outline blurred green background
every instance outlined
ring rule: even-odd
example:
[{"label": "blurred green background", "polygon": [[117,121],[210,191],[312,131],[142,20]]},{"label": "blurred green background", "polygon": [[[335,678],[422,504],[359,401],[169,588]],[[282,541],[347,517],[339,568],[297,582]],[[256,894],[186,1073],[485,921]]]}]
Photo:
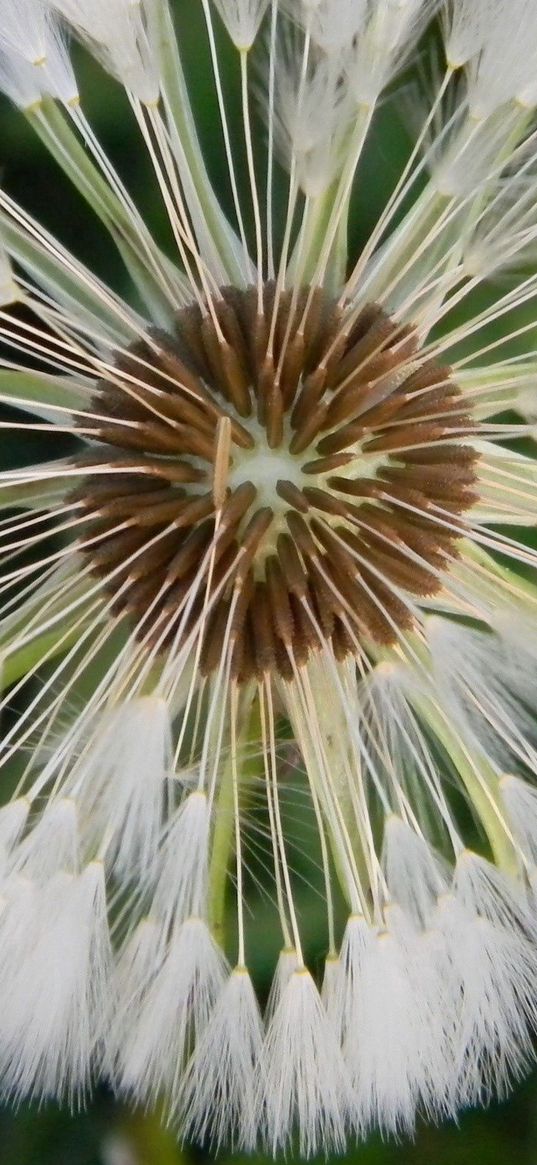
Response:
[{"label": "blurred green background", "polygon": [[[182,1151],[172,1134],[162,1129],[156,1116],[126,1110],[102,1087],[83,1111],[71,1114],[54,1106],[23,1106],[16,1112],[0,1109],[0,1165],[195,1165],[210,1159],[210,1152],[203,1145]],[[537,1075],[517,1088],[510,1099],[483,1112],[467,1112],[458,1123],[438,1128],[419,1127],[414,1143],[383,1142],[377,1137],[351,1151],[339,1160],[367,1165],[525,1165],[537,1165]],[[121,265],[106,236],[32,134],[21,115],[0,98],[0,179],[6,188],[104,278],[127,296],[131,293]],[[120,88],[77,48],[73,50],[85,109],[161,243],[170,246],[165,218],[129,108]],[[351,227],[351,248],[356,253],[375,221],[410,151],[407,130],[395,111],[399,103],[387,99],[375,122],[354,197]],[[197,0],[176,0],[178,32],[201,138],[217,190],[230,202],[223,155],[217,129],[218,120],[200,8]],[[235,60],[224,37],[219,40],[235,153],[244,172]],[[39,457],[43,441],[33,436],[16,447],[7,438],[0,453],[0,467]],[[276,937],[265,929],[263,945],[253,954],[258,980],[266,990]],[[219,1160],[224,1165],[244,1160],[240,1155],[221,1153]],[[303,901],[303,912],[313,918],[316,905]],[[401,82],[409,95],[412,75]],[[277,198],[283,199],[284,182],[277,187]],[[262,143],[263,129],[260,124],[255,137]],[[249,1158],[260,1165],[265,1157]]]}]

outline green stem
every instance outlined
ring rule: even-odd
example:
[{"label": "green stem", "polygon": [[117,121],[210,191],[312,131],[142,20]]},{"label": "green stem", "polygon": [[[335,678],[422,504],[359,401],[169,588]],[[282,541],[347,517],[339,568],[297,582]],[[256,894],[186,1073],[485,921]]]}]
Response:
[{"label": "green stem", "polygon": [[[76,382],[74,378],[47,373],[6,369],[0,369],[0,401],[12,403],[14,407],[31,413],[49,422],[60,426],[69,424],[72,411],[83,410],[87,404],[87,386]],[[3,502],[3,497],[0,493],[0,506]]]},{"label": "green stem", "polygon": [[[523,595],[529,605],[525,609],[525,613],[534,620],[537,607],[537,588],[534,581],[534,572],[530,566],[528,576],[519,569],[514,570],[505,566],[477,544],[468,539],[462,545],[461,561],[468,559],[472,560],[487,573],[486,592],[490,596],[490,586],[495,575],[501,587],[506,587],[516,594],[517,602],[521,602]],[[480,582],[477,578],[476,585]]]},{"label": "green stem", "polygon": [[457,770],[474,808],[477,812],[487,835],[495,861],[499,868],[512,875],[519,871],[519,863],[516,849],[505,823],[505,813],[499,785],[499,776],[483,754],[474,758],[469,756],[446,716],[429,698],[413,698],[413,704],[443,747]]},{"label": "green stem", "polygon": [[[306,201],[300,233],[289,267],[289,277],[293,279],[298,278],[303,285],[308,285],[315,278],[319,265],[327,230],[332,216],[338,184],[334,183],[323,195]],[[324,285],[335,293],[341,288],[345,275],[347,256],[347,217],[343,215],[326,269]]]},{"label": "green stem", "polygon": [[[34,509],[43,510],[44,492],[42,482],[29,482],[17,484],[0,489],[0,510],[12,508]],[[69,491],[69,484],[64,477],[55,478],[52,474],[46,481],[46,501],[49,505],[52,497],[55,502],[61,503]]]},{"label": "green stem", "polygon": [[439,193],[430,183],[421,193],[399,227],[395,229],[389,240],[381,247],[371,265],[371,274],[367,280],[367,298],[372,301],[383,297],[386,288],[397,288],[398,299],[404,299],[408,289],[415,286],[418,263],[420,276],[425,281],[428,270],[438,262],[440,239],[446,254],[450,246],[459,239],[460,231],[457,215],[450,219],[450,230],[443,226],[441,235],[435,237],[434,242],[426,243],[433,236],[437,225],[451,213],[454,200],[451,196]]},{"label": "green stem", "polygon": [[[72,273],[60,255],[49,253],[17,224],[0,211],[0,223],[3,239],[10,254],[41,283],[53,291],[54,296],[63,304],[67,303],[77,318],[82,318],[93,330],[96,326],[116,344],[127,344],[132,341],[133,327],[128,325],[118,311],[114,310],[114,302],[111,291],[104,287],[104,296],[100,293],[97,281],[91,282],[84,278],[85,272],[78,263]],[[110,303],[105,302],[110,296]]]},{"label": "green stem", "polygon": [[[34,130],[63,171],[109,232],[143,300],[158,321],[165,325],[170,321],[172,314],[170,295],[163,289],[166,282],[177,285],[178,291],[184,280],[168,259],[161,254],[138,216],[129,210],[100,173],[62,112],[51,98],[46,98],[36,107],[27,111],[27,117]],[[151,265],[156,266],[156,271],[151,271]]]},{"label": "green stem", "polygon": [[228,869],[234,845],[233,783],[232,778],[232,766],[228,761],[222,773],[215,810],[215,823],[212,842],[209,876],[209,923],[216,942],[223,947],[225,942],[225,911]]},{"label": "green stem", "polygon": [[18,649],[8,653],[3,657],[0,649],[0,690],[6,690],[25,675],[34,672],[41,663],[48,662],[58,654],[64,654],[77,640],[80,634],[80,627],[75,627],[70,634],[66,632],[65,625],[44,633]]},{"label": "green stem", "polygon": [[[505,820],[505,811],[500,789],[500,775],[483,752],[476,750],[470,754],[445,711],[428,696],[413,693],[409,698],[412,707],[444,750],[456,770],[486,833],[494,858],[499,868],[512,875],[520,872],[517,851]],[[423,644],[417,635],[410,633],[407,637],[408,647],[412,654],[420,660],[425,674],[428,670],[427,655]],[[377,654],[377,663],[389,660],[389,655],[382,648]],[[482,561],[483,553],[479,548],[472,547],[471,553],[476,550],[475,558]],[[537,597],[537,591],[532,587],[534,601]],[[498,566],[491,561],[491,568]],[[498,573],[505,573],[499,568]],[[404,652],[404,639],[402,645]]]},{"label": "green stem", "polygon": [[[367,282],[368,299],[379,299],[394,281],[399,302],[415,287],[418,279],[424,284],[428,273],[437,266],[442,256],[449,257],[449,266],[455,269],[487,202],[491,185],[480,185],[476,196],[444,192],[431,180],[421,192],[399,226],[395,228],[388,242],[379,250],[377,260],[372,263],[372,276]],[[477,124],[469,116],[452,149],[453,158],[460,163],[466,151],[479,150],[479,141],[474,142]],[[523,134],[528,120],[521,113],[505,142],[499,157],[508,160]],[[502,166],[496,161],[490,183],[494,189]]]},{"label": "green stem", "polygon": [[214,191],[205,166],[190,103],[187,83],[184,74],[172,18],[168,4],[162,3],[156,6],[155,18],[160,62],[161,87],[167,110],[173,122],[185,163],[181,167],[185,193],[194,224],[204,228],[204,234],[210,238],[220,261],[223,265],[230,281],[238,286],[245,286],[245,270],[241,244],[222,210]]},{"label": "green stem", "polygon": [[317,282],[321,274],[323,286],[335,293],[341,289],[345,281],[348,255],[348,216],[355,174],[372,117],[372,108],[361,107],[357,110],[355,123],[349,134],[344,152],[346,160],[342,170],[326,190],[316,197],[307,199],[302,226],[290,264],[290,274],[302,283]]},{"label": "green stem", "polygon": [[[210,925],[214,938],[222,948],[225,943],[225,916],[229,865],[234,854],[235,824],[233,793],[233,770],[230,758],[223,769],[219,785],[214,816],[215,821],[212,840],[209,874],[208,908]],[[252,692],[246,691],[241,702],[244,719],[243,726],[237,737],[237,766],[241,799],[245,799],[252,781],[259,773],[263,765],[258,749],[251,747],[260,741],[260,711],[257,696],[252,700]]]}]

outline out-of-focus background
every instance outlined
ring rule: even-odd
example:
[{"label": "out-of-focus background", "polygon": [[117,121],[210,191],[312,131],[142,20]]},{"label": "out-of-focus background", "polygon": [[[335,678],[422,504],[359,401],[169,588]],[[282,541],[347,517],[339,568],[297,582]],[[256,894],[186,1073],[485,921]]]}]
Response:
[{"label": "out-of-focus background", "polygon": [[[102,1087],[83,1110],[72,1114],[53,1105],[20,1107],[17,1112],[0,1107],[0,1165],[197,1165],[211,1158],[208,1145],[182,1150],[171,1132],[162,1129],[157,1116],[128,1110]],[[458,1123],[438,1128],[419,1127],[414,1141],[384,1142],[377,1137],[349,1152],[341,1161],[378,1165],[537,1165],[537,1075],[517,1087],[509,1101],[491,1104],[487,1111],[467,1112]],[[128,283],[106,235],[60,174],[19,113],[0,97],[0,182],[114,288],[129,295]],[[162,245],[170,244],[164,212],[151,178],[146,156],[122,90],[81,49],[74,49],[84,108]],[[408,156],[410,139],[399,111],[413,97],[411,72],[400,80],[406,101],[388,99],[378,114],[361,170],[353,206],[350,242],[355,253],[368,235]],[[201,138],[218,191],[229,197],[209,62],[198,0],[176,0],[178,32]],[[244,157],[233,55],[222,37],[220,43],[234,145],[240,168]],[[41,439],[30,434],[26,440],[4,436],[0,450],[0,468],[40,457]],[[261,991],[267,990],[276,939],[267,923],[262,948],[252,954]],[[314,929],[315,905],[305,890],[302,909]],[[223,1152],[218,1158],[222,1165],[231,1165],[247,1158]],[[264,130],[260,124],[255,133],[260,141]],[[265,1157],[249,1158],[261,1165]]]}]

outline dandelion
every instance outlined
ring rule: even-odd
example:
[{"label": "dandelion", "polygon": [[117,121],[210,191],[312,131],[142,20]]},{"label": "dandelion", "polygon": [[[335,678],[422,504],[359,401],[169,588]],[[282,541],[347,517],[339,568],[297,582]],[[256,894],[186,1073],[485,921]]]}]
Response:
[{"label": "dandelion", "polygon": [[[537,514],[535,303],[537,295],[537,15],[533,0],[219,0],[198,0],[219,117],[214,146],[225,157],[228,189],[221,202],[196,135],[196,93],[188,86],[168,0],[0,0],[0,83],[99,221],[126,268],[122,299],[4,190],[0,191],[0,392],[6,448],[34,430],[47,446],[42,460],[0,473],[2,740],[0,758],[6,802],[0,810],[0,1082],[3,1096],[83,1099],[99,1074],[122,1096],[163,1107],[177,1134],[244,1149],[332,1151],[371,1131],[411,1132],[419,1115],[435,1120],[504,1092],[530,1063],[537,1016],[536,553],[532,540]],[[159,246],[86,116],[68,45],[79,39],[126,95],[141,154],[167,215],[169,245]],[[386,204],[362,249],[352,251],[348,221],[381,103],[386,117],[407,116],[412,141]],[[271,983],[260,983],[258,949],[276,926]],[[240,116],[231,118],[221,53],[235,75]],[[314,928],[301,890],[304,877],[320,889]]]}]

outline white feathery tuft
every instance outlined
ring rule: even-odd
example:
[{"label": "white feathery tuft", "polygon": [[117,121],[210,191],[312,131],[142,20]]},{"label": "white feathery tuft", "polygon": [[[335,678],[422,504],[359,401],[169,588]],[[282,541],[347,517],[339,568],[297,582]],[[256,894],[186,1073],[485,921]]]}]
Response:
[{"label": "white feathery tuft", "polygon": [[465,850],[459,857],[455,869],[453,890],[458,900],[467,911],[489,921],[493,925],[517,932],[528,941],[536,934],[535,928],[525,896],[523,886],[513,882],[491,862],[470,850]]},{"label": "white feathery tuft", "polygon": [[69,783],[79,806],[81,826],[87,846],[98,853],[104,842],[108,862],[126,879],[146,874],[153,868],[163,822],[166,782],[170,777],[172,749],[168,708],[165,701],[152,695],[120,704],[95,724],[92,735],[71,775]]},{"label": "white feathery tuft", "polygon": [[527,781],[513,774],[505,774],[500,781],[500,790],[514,833],[528,860],[532,863],[537,864],[537,789]]},{"label": "white feathery tuft", "polygon": [[[474,231],[470,231],[464,252],[464,267],[469,275],[485,277],[507,272],[512,273],[519,268],[532,263],[535,257],[537,233],[537,211],[535,203],[535,182],[537,175],[536,163],[530,146],[526,157],[523,150],[518,150],[515,164],[512,168],[502,172],[497,181],[490,189],[490,202],[479,216]],[[489,171],[494,167],[494,159],[489,158]]]},{"label": "white feathery tuft", "polygon": [[339,1042],[341,1042],[341,1037],[340,1009],[338,1003],[341,978],[341,970],[339,957],[335,955],[328,955],[325,960],[321,990],[321,1000],[328,1016],[332,1021],[336,1016],[336,1028]]},{"label": "white feathery tuft", "polygon": [[[512,7],[510,0],[450,0],[450,3],[441,7],[444,25],[446,58],[450,66],[455,69],[459,68],[480,52],[489,29],[499,20],[503,19],[508,9]],[[518,4],[521,9],[525,0]]]},{"label": "white feathery tuft", "polygon": [[276,78],[273,132],[276,146],[283,165],[296,167],[297,179],[304,193],[311,197],[319,196],[327,189],[340,171],[345,159],[345,148],[355,112],[355,106],[347,86],[342,83],[340,61],[323,56],[311,63],[305,80],[303,76],[302,49],[293,38],[282,37],[280,62]]},{"label": "white feathery tuft", "polygon": [[457,1020],[453,1041],[454,1071],[457,1104],[474,1103],[504,1092],[508,1082],[522,1071],[532,1055],[530,1031],[535,1022],[534,984],[537,967],[537,955],[533,939],[534,924],[525,905],[502,876],[487,861],[465,851],[457,863],[453,892],[440,899],[435,924],[445,941],[447,957],[443,971],[451,1009]]},{"label": "white feathery tuft", "polygon": [[231,39],[237,48],[242,51],[248,51],[252,46],[271,0],[213,0]]},{"label": "white feathery tuft", "polygon": [[537,11],[532,0],[459,0],[448,7],[446,18],[446,53],[449,64],[453,67],[467,66],[469,107],[475,118],[486,118],[503,104],[515,99],[530,106],[537,100],[537,87],[535,81],[535,62],[537,58]]},{"label": "white feathery tuft", "polygon": [[36,882],[41,884],[58,872],[77,873],[80,865],[80,853],[79,822],[76,803],[72,798],[58,797],[50,800],[40,815],[19,843],[12,849],[9,864],[9,870],[26,877],[35,878]]},{"label": "white feathery tuft", "polygon": [[504,771],[521,762],[534,767],[537,760],[535,745],[534,718],[530,711],[537,699],[536,652],[532,636],[521,613],[514,620],[505,609],[502,614],[490,611],[491,630],[474,629],[434,616],[427,619],[425,625],[437,688],[444,707],[458,724],[464,725],[466,739],[481,749]]},{"label": "white feathery tuft", "polygon": [[[172,936],[164,954],[156,935],[148,933],[148,928],[138,936],[137,949],[131,962],[129,976],[119,972],[116,985],[116,1008],[109,1039],[114,1064],[113,1077],[121,1091],[127,1092],[140,1100],[150,1096],[154,1102],[164,1093],[173,1116],[186,1058],[192,1046],[201,1038],[216,1000],[226,981],[227,966],[205,923],[198,919],[188,919]],[[130,988],[130,997],[125,995],[125,987]]]},{"label": "white feathery tuft", "polygon": [[270,1022],[281,1001],[282,996],[293,973],[298,970],[300,963],[295,949],[283,949],[279,955],[275,972],[272,981],[264,1017],[267,1027]]},{"label": "white feathery tuft", "polygon": [[398,903],[418,925],[426,926],[432,912],[436,908],[436,898],[448,888],[447,867],[435,854],[424,838],[418,834],[398,816],[392,814],[385,822],[383,850],[383,862],[389,891],[392,899]]},{"label": "white feathery tuft", "polygon": [[[507,147],[510,133],[516,120],[516,115],[507,111],[505,117],[476,122],[469,119],[465,107],[460,105],[450,115],[449,128],[428,152],[427,157],[434,187],[444,196],[464,199],[481,191],[493,193],[497,187],[497,158]],[[476,219],[465,240],[464,261],[465,268],[472,272],[472,248],[475,246],[473,264],[479,263],[479,246],[477,242],[480,218]],[[496,248],[496,258],[492,247],[488,251],[488,264],[480,273],[490,275],[495,271],[495,267],[489,265],[508,247],[508,239],[504,239],[500,249]],[[481,247],[482,260],[487,260],[486,247]],[[483,216],[490,215],[494,212],[489,209]]]},{"label": "white feathery tuft", "polygon": [[48,94],[70,104],[78,100],[78,91],[69,56],[48,0],[0,0],[0,87],[16,104],[25,109],[39,103],[44,95]]},{"label": "white feathery tuft", "polygon": [[125,1042],[129,1039],[148,991],[162,963],[165,950],[165,940],[160,923],[150,917],[144,917],[131,931],[120,948],[115,960],[100,1038],[104,1070],[109,1078],[121,1088],[123,1082],[125,1051]]},{"label": "white feathery tuft", "polygon": [[187,796],[169,823],[159,849],[159,855],[156,871],[157,876],[153,904],[153,912],[162,922],[166,929],[191,917],[204,916],[206,912],[207,868],[209,849],[210,812],[207,796],[198,790]]},{"label": "white feathery tuft", "polygon": [[[344,1054],[352,1082],[356,1126],[362,1130],[377,1126],[387,1133],[411,1132],[414,1127],[418,1103],[430,1087],[431,1072],[435,1077],[438,1071],[433,1056],[443,1055],[429,1045],[429,1021],[433,1010],[423,998],[416,973],[416,960],[409,955],[417,937],[407,919],[404,940],[394,930],[372,931],[366,936],[361,949],[357,950],[356,936],[353,936],[353,949],[342,961],[342,969],[347,977],[344,1040]],[[435,983],[435,975],[430,975],[430,982]]]},{"label": "white feathery tuft", "polygon": [[124,86],[143,103],[151,105],[158,101],[159,93],[158,67],[151,34],[150,3],[146,6],[143,0],[49,0],[52,8],[66,20],[106,68],[121,81]]},{"label": "white feathery tuft", "polygon": [[302,0],[297,5],[296,0],[283,0],[282,7],[291,19],[299,23],[309,35],[316,46],[324,53],[336,57],[351,45],[353,41],[362,31],[368,15],[369,0]]},{"label": "white feathery tuft", "polygon": [[246,1151],[252,1151],[256,1145],[259,1118],[256,1082],[263,1041],[263,1026],[251,979],[245,968],[239,966],[233,970],[221,992],[189,1062],[178,1098],[176,1110],[186,1135],[203,1140],[209,1136],[213,1149],[218,1149],[224,1142]]},{"label": "white feathery tuft", "polygon": [[271,1153],[288,1148],[296,1131],[300,1155],[308,1156],[318,1151],[329,1153],[340,1150],[344,1144],[349,1115],[349,1094],[346,1073],[333,1027],[323,1007],[319,993],[308,971],[300,968],[291,975],[269,1025],[262,1057],[259,1090],[264,1110],[264,1137]]},{"label": "white feathery tuft", "polygon": [[351,915],[347,921],[338,959],[328,968],[328,960],[325,967],[324,1002],[330,1022],[342,1047],[345,1060],[348,1064],[354,1057],[357,1042],[355,1036],[360,1022],[359,1013],[361,997],[361,982],[366,952],[376,932],[361,915]]},{"label": "white feathery tuft", "polygon": [[[438,0],[379,0],[368,7],[367,14],[368,18],[361,32],[356,37],[349,36],[345,64],[349,85],[357,104],[372,109],[384,88],[406,62],[419,37],[429,21]],[[339,19],[334,6],[334,20]]]},{"label": "white feathery tuft", "polygon": [[6,871],[13,848],[18,841],[26,825],[30,808],[30,801],[25,797],[19,797],[0,808],[0,879]]},{"label": "white feathery tuft", "polygon": [[106,908],[103,869],[99,863],[91,863],[80,875],[56,874],[43,888],[35,886],[26,903],[29,908],[25,917],[23,900],[17,895],[7,909],[20,913],[18,950],[19,958],[14,966],[16,949],[3,953],[0,969],[3,990],[0,1020],[0,1064],[5,1094],[17,1099],[29,1095],[40,1097],[65,1096],[72,1104],[83,1096],[89,1086],[96,1028],[100,1025],[108,990],[111,957]]},{"label": "white feathery tuft", "polygon": [[50,6],[43,0],[0,0],[0,49],[15,53],[33,65],[39,65],[47,53],[50,31]]}]

